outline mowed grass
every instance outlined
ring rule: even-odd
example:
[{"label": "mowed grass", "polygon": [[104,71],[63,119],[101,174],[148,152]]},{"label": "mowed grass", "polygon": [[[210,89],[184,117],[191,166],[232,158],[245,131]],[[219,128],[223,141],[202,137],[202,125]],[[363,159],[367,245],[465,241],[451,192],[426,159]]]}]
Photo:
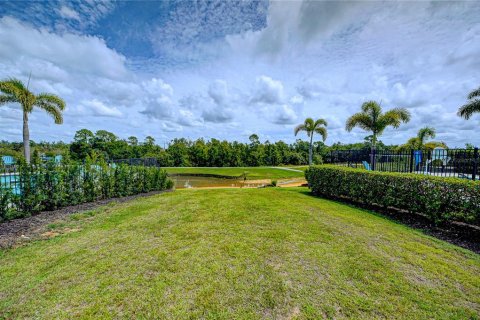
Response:
[{"label": "mowed grass", "polygon": [[217,319],[312,319],[330,318],[383,319],[387,318],[420,319],[479,319],[480,308],[480,256],[413,230],[367,211],[331,201],[313,197],[303,188],[184,190],[136,200],[87,214],[77,214],[69,223],[82,230],[0,252],[0,318],[71,318],[181,319],[194,318]]},{"label": "mowed grass", "polygon": [[300,178],[304,178],[304,172],[299,172],[297,169],[291,170],[285,167],[166,167],[165,170],[169,173],[173,174],[177,173],[188,174],[213,174],[227,176],[237,177],[247,172],[247,180],[270,179],[277,179]]}]

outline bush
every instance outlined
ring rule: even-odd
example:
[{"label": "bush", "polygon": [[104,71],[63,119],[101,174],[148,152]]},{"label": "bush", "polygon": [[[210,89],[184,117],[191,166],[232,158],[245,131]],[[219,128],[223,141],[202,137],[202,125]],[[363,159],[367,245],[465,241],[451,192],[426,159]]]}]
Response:
[{"label": "bush", "polygon": [[445,178],[415,174],[397,173],[375,172],[343,167],[325,165],[307,169],[305,176],[311,189],[314,194],[331,198],[344,199],[354,202],[370,205],[377,205],[385,208],[390,207],[424,215],[436,223],[454,220],[480,225],[480,182],[450,178]]},{"label": "bush", "polygon": [[84,165],[66,163],[56,164],[53,161],[45,164],[34,163],[32,164],[20,163],[15,172],[2,172],[15,178],[10,179],[17,182],[11,185],[6,183],[0,185],[0,220],[7,220],[12,217],[24,217],[45,210],[53,210],[61,207],[108,198],[125,196],[169,189],[173,188],[173,181],[168,179],[166,171],[160,168],[153,167],[133,166],[122,164],[110,166],[103,161],[96,163],[88,159]]}]

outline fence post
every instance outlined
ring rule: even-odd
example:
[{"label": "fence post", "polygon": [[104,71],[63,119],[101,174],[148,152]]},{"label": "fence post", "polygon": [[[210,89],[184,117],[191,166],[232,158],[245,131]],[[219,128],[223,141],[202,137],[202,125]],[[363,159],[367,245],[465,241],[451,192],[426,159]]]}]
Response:
[{"label": "fence post", "polygon": [[472,179],[475,180],[476,180],[476,176],[478,171],[479,153],[479,150],[477,146],[474,150],[474,161],[473,166]]},{"label": "fence post", "polygon": [[414,164],[414,151],[415,153],[414,149],[411,149],[410,156],[410,165],[409,172],[411,173],[413,172]]}]

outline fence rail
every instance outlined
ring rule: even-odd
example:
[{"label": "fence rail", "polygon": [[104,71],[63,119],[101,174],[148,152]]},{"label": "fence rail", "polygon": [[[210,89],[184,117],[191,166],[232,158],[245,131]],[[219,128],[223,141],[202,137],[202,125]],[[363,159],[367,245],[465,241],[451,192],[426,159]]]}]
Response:
[{"label": "fence rail", "polygon": [[344,150],[332,151],[325,157],[324,162],[327,163],[377,171],[414,173],[447,177],[454,177],[475,180],[480,180],[479,159],[479,149],[444,149],[438,148],[436,149],[427,151],[417,150],[399,151],[377,150]]}]

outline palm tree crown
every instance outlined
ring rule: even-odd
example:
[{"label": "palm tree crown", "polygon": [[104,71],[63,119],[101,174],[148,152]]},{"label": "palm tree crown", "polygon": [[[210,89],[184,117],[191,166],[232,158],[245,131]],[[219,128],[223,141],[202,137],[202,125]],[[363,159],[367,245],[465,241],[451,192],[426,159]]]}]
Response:
[{"label": "palm tree crown", "polygon": [[326,128],[327,124],[326,120],[322,119],[313,120],[312,118],[306,118],[304,123],[299,125],[295,127],[294,132],[295,136],[301,131],[305,131],[310,139],[309,154],[309,165],[312,165],[313,159],[313,137],[314,133],[321,135],[323,141],[325,141],[327,137],[327,130]]},{"label": "palm tree crown", "polygon": [[436,130],[434,128],[426,126],[427,127],[421,128],[417,134],[416,140],[417,142],[417,148],[421,149],[424,145],[427,139],[431,138],[431,139],[435,138],[436,134]]},{"label": "palm tree crown", "polygon": [[21,105],[23,113],[23,131],[24,153],[26,161],[29,162],[30,160],[29,132],[28,127],[28,115],[32,112],[35,107],[42,109],[52,116],[56,124],[60,124],[63,123],[62,111],[65,109],[65,102],[59,97],[53,94],[43,93],[36,95],[31,92],[20,80],[13,78],[1,81],[0,82],[0,105],[10,103],[18,103]]},{"label": "palm tree crown", "polygon": [[459,109],[457,114],[461,117],[462,117],[468,120],[474,113],[476,113],[480,112],[480,88],[477,89],[472,91],[468,96],[469,102],[461,107]]},{"label": "palm tree crown", "polygon": [[409,121],[411,116],[408,110],[404,108],[395,108],[383,113],[381,105],[374,101],[369,101],[362,103],[361,112],[355,114],[348,118],[346,124],[346,130],[350,132],[353,128],[358,127],[366,131],[372,132],[372,148],[374,148],[378,138],[389,125],[397,129],[401,124]]}]

